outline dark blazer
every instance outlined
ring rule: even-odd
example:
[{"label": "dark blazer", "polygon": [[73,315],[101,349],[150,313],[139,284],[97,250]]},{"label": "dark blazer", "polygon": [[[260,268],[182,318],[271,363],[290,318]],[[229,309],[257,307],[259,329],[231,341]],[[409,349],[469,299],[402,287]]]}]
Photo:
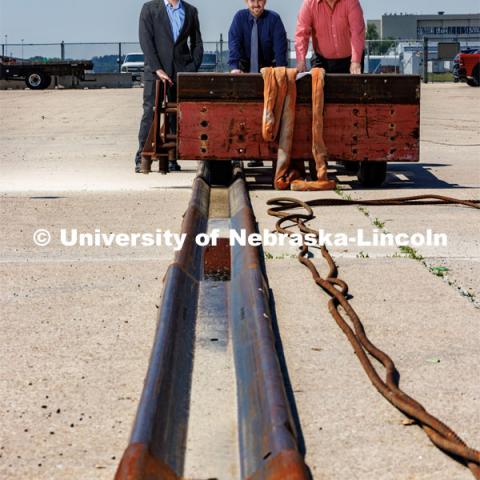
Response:
[{"label": "dark blazer", "polygon": [[[150,79],[155,76],[156,70],[162,69],[174,80],[178,72],[197,72],[203,60],[203,46],[197,9],[183,0],[182,1],[185,11],[185,20],[184,25],[176,42],[174,42],[172,30],[167,11],[163,0],[154,0],[144,4],[140,15],[139,28],[140,44],[145,56],[145,76]],[[190,48],[187,42],[190,38]]]}]

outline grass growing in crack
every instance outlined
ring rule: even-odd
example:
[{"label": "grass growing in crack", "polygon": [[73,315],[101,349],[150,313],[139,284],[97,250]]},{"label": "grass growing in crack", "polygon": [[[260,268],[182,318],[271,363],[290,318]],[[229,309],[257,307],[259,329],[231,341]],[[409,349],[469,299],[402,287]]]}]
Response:
[{"label": "grass growing in crack", "polygon": [[[353,199],[351,195],[340,189],[337,184],[337,186],[335,189],[335,193],[345,200],[352,201]],[[365,207],[359,206],[355,207],[367,217],[371,216],[370,215],[369,210]]]},{"label": "grass growing in crack", "polygon": [[363,213],[367,218],[368,216],[369,218],[370,214],[367,208],[363,207],[357,207],[359,211]]},{"label": "grass growing in crack", "polygon": [[400,246],[399,248],[402,255],[405,257],[422,262],[425,258],[420,254],[413,248],[409,246]]},{"label": "grass growing in crack", "polygon": [[467,290],[456,283],[456,281],[446,278],[448,285],[456,289],[460,294],[461,295],[469,300],[473,304],[475,308],[480,309],[480,304],[477,300],[477,298],[475,294]]},{"label": "grass growing in crack", "polygon": [[[409,258],[420,262],[428,271],[436,276],[441,278],[445,281],[459,293],[473,303],[474,307],[480,309],[480,302],[475,294],[466,290],[453,281],[448,278],[449,269],[445,267],[430,267],[422,255],[412,247],[408,246],[401,246],[397,252],[390,256],[387,255],[387,258]],[[382,222],[377,216],[374,220],[371,219],[369,210],[366,208],[361,206],[357,206],[358,210],[371,220],[372,224],[387,234],[389,231],[384,228],[386,222]],[[335,190],[335,193],[345,200],[352,200],[351,195],[342,190],[337,186]],[[357,254],[357,258],[369,258],[369,255],[362,251]]]},{"label": "grass growing in crack", "polygon": [[265,252],[264,254],[264,258],[267,260],[279,260],[292,259],[296,259],[297,257],[297,255],[293,254],[287,254],[287,253],[280,255],[275,256],[268,252]]},{"label": "grass growing in crack", "polygon": [[380,221],[378,218],[375,218],[373,222],[374,226],[375,226],[380,229],[383,229],[385,226],[385,222]]},{"label": "grass growing in crack", "polygon": [[351,195],[340,189],[338,185],[337,185],[335,189],[335,193],[345,200],[352,201],[352,199]]},{"label": "grass growing in crack", "polygon": [[273,259],[278,260],[293,259],[297,259],[297,255],[291,254],[283,254],[279,256],[277,256]]}]

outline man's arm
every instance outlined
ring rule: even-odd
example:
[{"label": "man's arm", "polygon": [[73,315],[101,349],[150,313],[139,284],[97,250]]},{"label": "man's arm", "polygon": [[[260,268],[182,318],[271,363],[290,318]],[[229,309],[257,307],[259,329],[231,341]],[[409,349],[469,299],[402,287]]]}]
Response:
[{"label": "man's arm", "polygon": [[194,9],[193,18],[193,28],[190,34],[190,45],[193,59],[196,71],[198,71],[202,63],[204,50],[202,37],[201,32],[198,11],[195,7]]},{"label": "man's arm", "polygon": [[295,37],[295,44],[297,63],[297,69],[301,72],[306,71],[306,64],[305,59],[308,51],[308,47],[312,31],[312,25],[313,19],[311,1],[305,0],[301,8],[298,16]]},{"label": "man's arm", "polygon": [[239,24],[239,18],[237,13],[234,18],[230,27],[228,36],[229,58],[229,64],[230,68],[233,73],[239,73],[239,63],[241,59],[241,38]]},{"label": "man's arm", "polygon": [[154,38],[153,22],[147,5],[144,5],[140,14],[139,27],[139,38],[141,47],[146,59],[146,64],[152,69],[152,73],[158,70],[163,70],[163,67],[158,55],[155,45]]},{"label": "man's arm", "polygon": [[278,18],[273,26],[273,47],[275,58],[276,66],[281,67],[288,66],[288,41],[286,31],[283,23],[280,17]]},{"label": "man's arm", "polygon": [[365,46],[365,22],[362,8],[358,0],[352,0],[350,3],[348,17],[348,21],[351,34],[351,40],[352,56],[350,72],[353,74],[361,74],[361,63]]}]

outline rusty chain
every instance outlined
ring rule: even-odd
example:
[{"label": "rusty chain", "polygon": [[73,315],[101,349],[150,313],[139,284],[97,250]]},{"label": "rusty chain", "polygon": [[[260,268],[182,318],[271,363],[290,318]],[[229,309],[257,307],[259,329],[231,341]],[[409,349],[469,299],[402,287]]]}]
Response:
[{"label": "rusty chain", "polygon": [[[328,303],[329,312],[350,342],[366,374],[376,389],[393,405],[422,428],[434,445],[468,467],[476,479],[480,479],[480,451],[471,448],[450,428],[427,411],[423,406],[400,389],[399,384],[400,375],[392,359],[370,341],[360,319],[347,298],[349,288],[346,282],[338,278],[338,269],[326,246],[320,246],[321,253],[329,268],[327,277],[323,278],[309,256],[309,247],[304,244],[298,257],[299,261],[309,269],[315,282],[331,297]],[[276,224],[276,232],[291,235],[295,233],[291,228],[298,228],[302,235],[313,234],[318,238],[318,232],[308,227],[307,223],[315,218],[312,206],[369,205],[420,205],[455,204],[480,209],[480,200],[463,200],[437,195],[421,195],[416,196],[374,200],[317,199],[304,202],[300,200],[285,197],[269,200],[266,204],[272,207],[268,211],[269,215],[279,218]],[[369,355],[381,363],[385,370],[385,381],[370,360]],[[353,328],[339,310],[340,305],[353,326]],[[302,207],[306,213],[292,213],[291,211]],[[284,225],[290,221],[289,227]]]}]

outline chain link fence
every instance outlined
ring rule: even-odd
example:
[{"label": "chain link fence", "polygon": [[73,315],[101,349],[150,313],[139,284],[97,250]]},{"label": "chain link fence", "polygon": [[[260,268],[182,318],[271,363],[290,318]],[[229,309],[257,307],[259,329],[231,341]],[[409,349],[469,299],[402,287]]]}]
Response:
[{"label": "chain link fence", "polygon": [[423,40],[404,40],[400,41],[386,40],[367,41],[365,52],[365,73],[391,73],[420,75],[425,83],[432,82],[448,82],[456,81],[455,70],[458,65],[457,53],[468,52],[480,50],[480,37],[459,41],[454,38],[444,38],[440,40],[424,38]]},{"label": "chain link fence", "polygon": [[[366,42],[365,55],[365,73],[378,74],[412,74],[422,76],[424,82],[454,81],[455,54],[466,49],[475,50],[480,49],[480,37],[474,37],[456,42],[456,38],[437,40],[426,39],[422,40],[371,40]],[[138,42],[84,43],[61,43],[48,44],[1,44],[1,56],[15,57],[19,61],[35,61],[46,62],[62,60],[67,61],[89,60],[93,62],[95,73],[109,73],[122,72],[121,67],[127,54],[142,52]],[[221,36],[218,41],[204,42],[205,55],[201,70],[205,71],[222,72],[228,71],[228,43]],[[289,40],[289,65],[295,67],[296,60],[294,42]],[[453,45],[448,58],[441,54],[442,46],[445,42]],[[309,59],[313,51],[310,50],[308,55]]]}]

